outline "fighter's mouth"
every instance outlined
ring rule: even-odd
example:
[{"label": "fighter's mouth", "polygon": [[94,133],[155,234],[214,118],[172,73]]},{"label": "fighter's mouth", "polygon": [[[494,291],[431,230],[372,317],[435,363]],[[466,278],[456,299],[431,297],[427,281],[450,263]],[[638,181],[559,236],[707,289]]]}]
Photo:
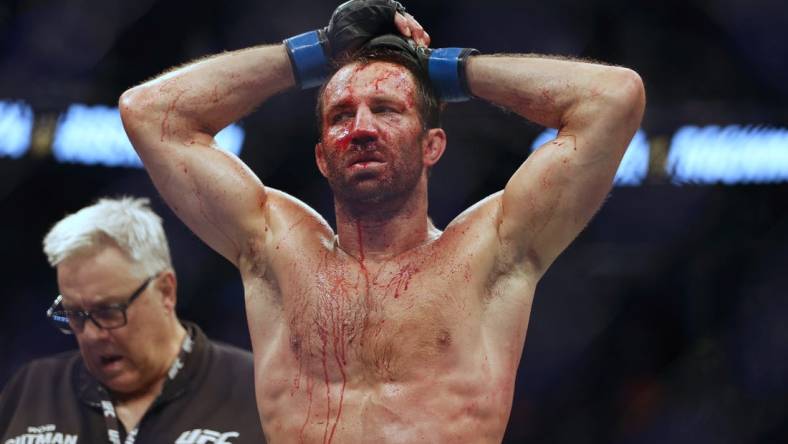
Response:
[{"label": "fighter's mouth", "polygon": [[365,167],[382,165],[385,162],[383,162],[371,160],[369,161],[358,161],[351,164],[351,167]]},{"label": "fighter's mouth", "polygon": [[352,157],[348,163],[349,166],[353,166],[358,165],[360,166],[377,165],[385,163],[385,159],[380,155],[376,153],[364,153]]}]

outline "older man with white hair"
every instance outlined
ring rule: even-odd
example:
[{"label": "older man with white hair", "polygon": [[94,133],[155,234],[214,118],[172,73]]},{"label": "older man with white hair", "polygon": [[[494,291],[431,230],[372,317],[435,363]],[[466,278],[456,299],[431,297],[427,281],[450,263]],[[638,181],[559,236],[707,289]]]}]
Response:
[{"label": "older man with white hair", "polygon": [[0,396],[0,443],[41,442],[179,443],[184,444],[202,442],[251,443],[264,442],[253,393],[249,388],[253,383],[252,357],[249,352],[210,341],[196,325],[179,320],[175,312],[177,282],[161,220],[148,206],[147,199],[103,199],[59,221],[44,238],[44,250],[51,265],[56,268],[60,293],[45,314],[61,332],[75,336],[80,350],[34,361],[17,372]]}]

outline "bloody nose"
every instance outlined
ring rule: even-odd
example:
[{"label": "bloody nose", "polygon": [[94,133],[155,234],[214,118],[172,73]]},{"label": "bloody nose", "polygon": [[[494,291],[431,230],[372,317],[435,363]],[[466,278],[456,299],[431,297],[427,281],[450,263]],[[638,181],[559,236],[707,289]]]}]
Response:
[{"label": "bloody nose", "polygon": [[376,141],[378,136],[376,132],[365,129],[356,129],[350,134],[351,141],[351,145],[361,147],[365,147],[370,144]]},{"label": "bloody nose", "polygon": [[351,144],[360,146],[362,147],[378,139],[378,135],[374,120],[374,116],[368,107],[362,105],[356,112],[355,118],[353,123],[353,127],[350,134]]}]

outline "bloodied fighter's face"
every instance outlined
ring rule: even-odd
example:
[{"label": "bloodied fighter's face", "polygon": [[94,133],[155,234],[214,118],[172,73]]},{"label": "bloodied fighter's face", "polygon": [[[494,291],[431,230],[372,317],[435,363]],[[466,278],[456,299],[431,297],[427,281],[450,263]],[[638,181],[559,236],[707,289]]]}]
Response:
[{"label": "bloodied fighter's face", "polygon": [[[382,202],[412,191],[426,173],[427,169],[437,161],[445,145],[445,136],[441,129],[425,130],[416,102],[416,86],[412,74],[405,68],[394,63],[378,61],[364,64],[355,63],[344,66],[331,79],[323,90],[321,140],[316,147],[316,159],[321,172],[327,179],[337,198],[352,202]],[[440,136],[437,145],[433,139],[436,133]]]}]

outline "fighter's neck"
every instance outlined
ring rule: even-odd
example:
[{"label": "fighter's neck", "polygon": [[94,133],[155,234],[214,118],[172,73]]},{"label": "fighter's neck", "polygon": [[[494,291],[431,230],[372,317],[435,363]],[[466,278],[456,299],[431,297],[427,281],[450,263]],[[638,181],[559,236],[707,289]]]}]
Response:
[{"label": "fighter's neck", "polygon": [[417,247],[441,234],[428,219],[426,198],[421,202],[413,202],[384,210],[373,207],[368,211],[352,211],[340,203],[336,203],[337,232],[339,245],[342,250],[359,260],[365,261],[385,260]]}]

